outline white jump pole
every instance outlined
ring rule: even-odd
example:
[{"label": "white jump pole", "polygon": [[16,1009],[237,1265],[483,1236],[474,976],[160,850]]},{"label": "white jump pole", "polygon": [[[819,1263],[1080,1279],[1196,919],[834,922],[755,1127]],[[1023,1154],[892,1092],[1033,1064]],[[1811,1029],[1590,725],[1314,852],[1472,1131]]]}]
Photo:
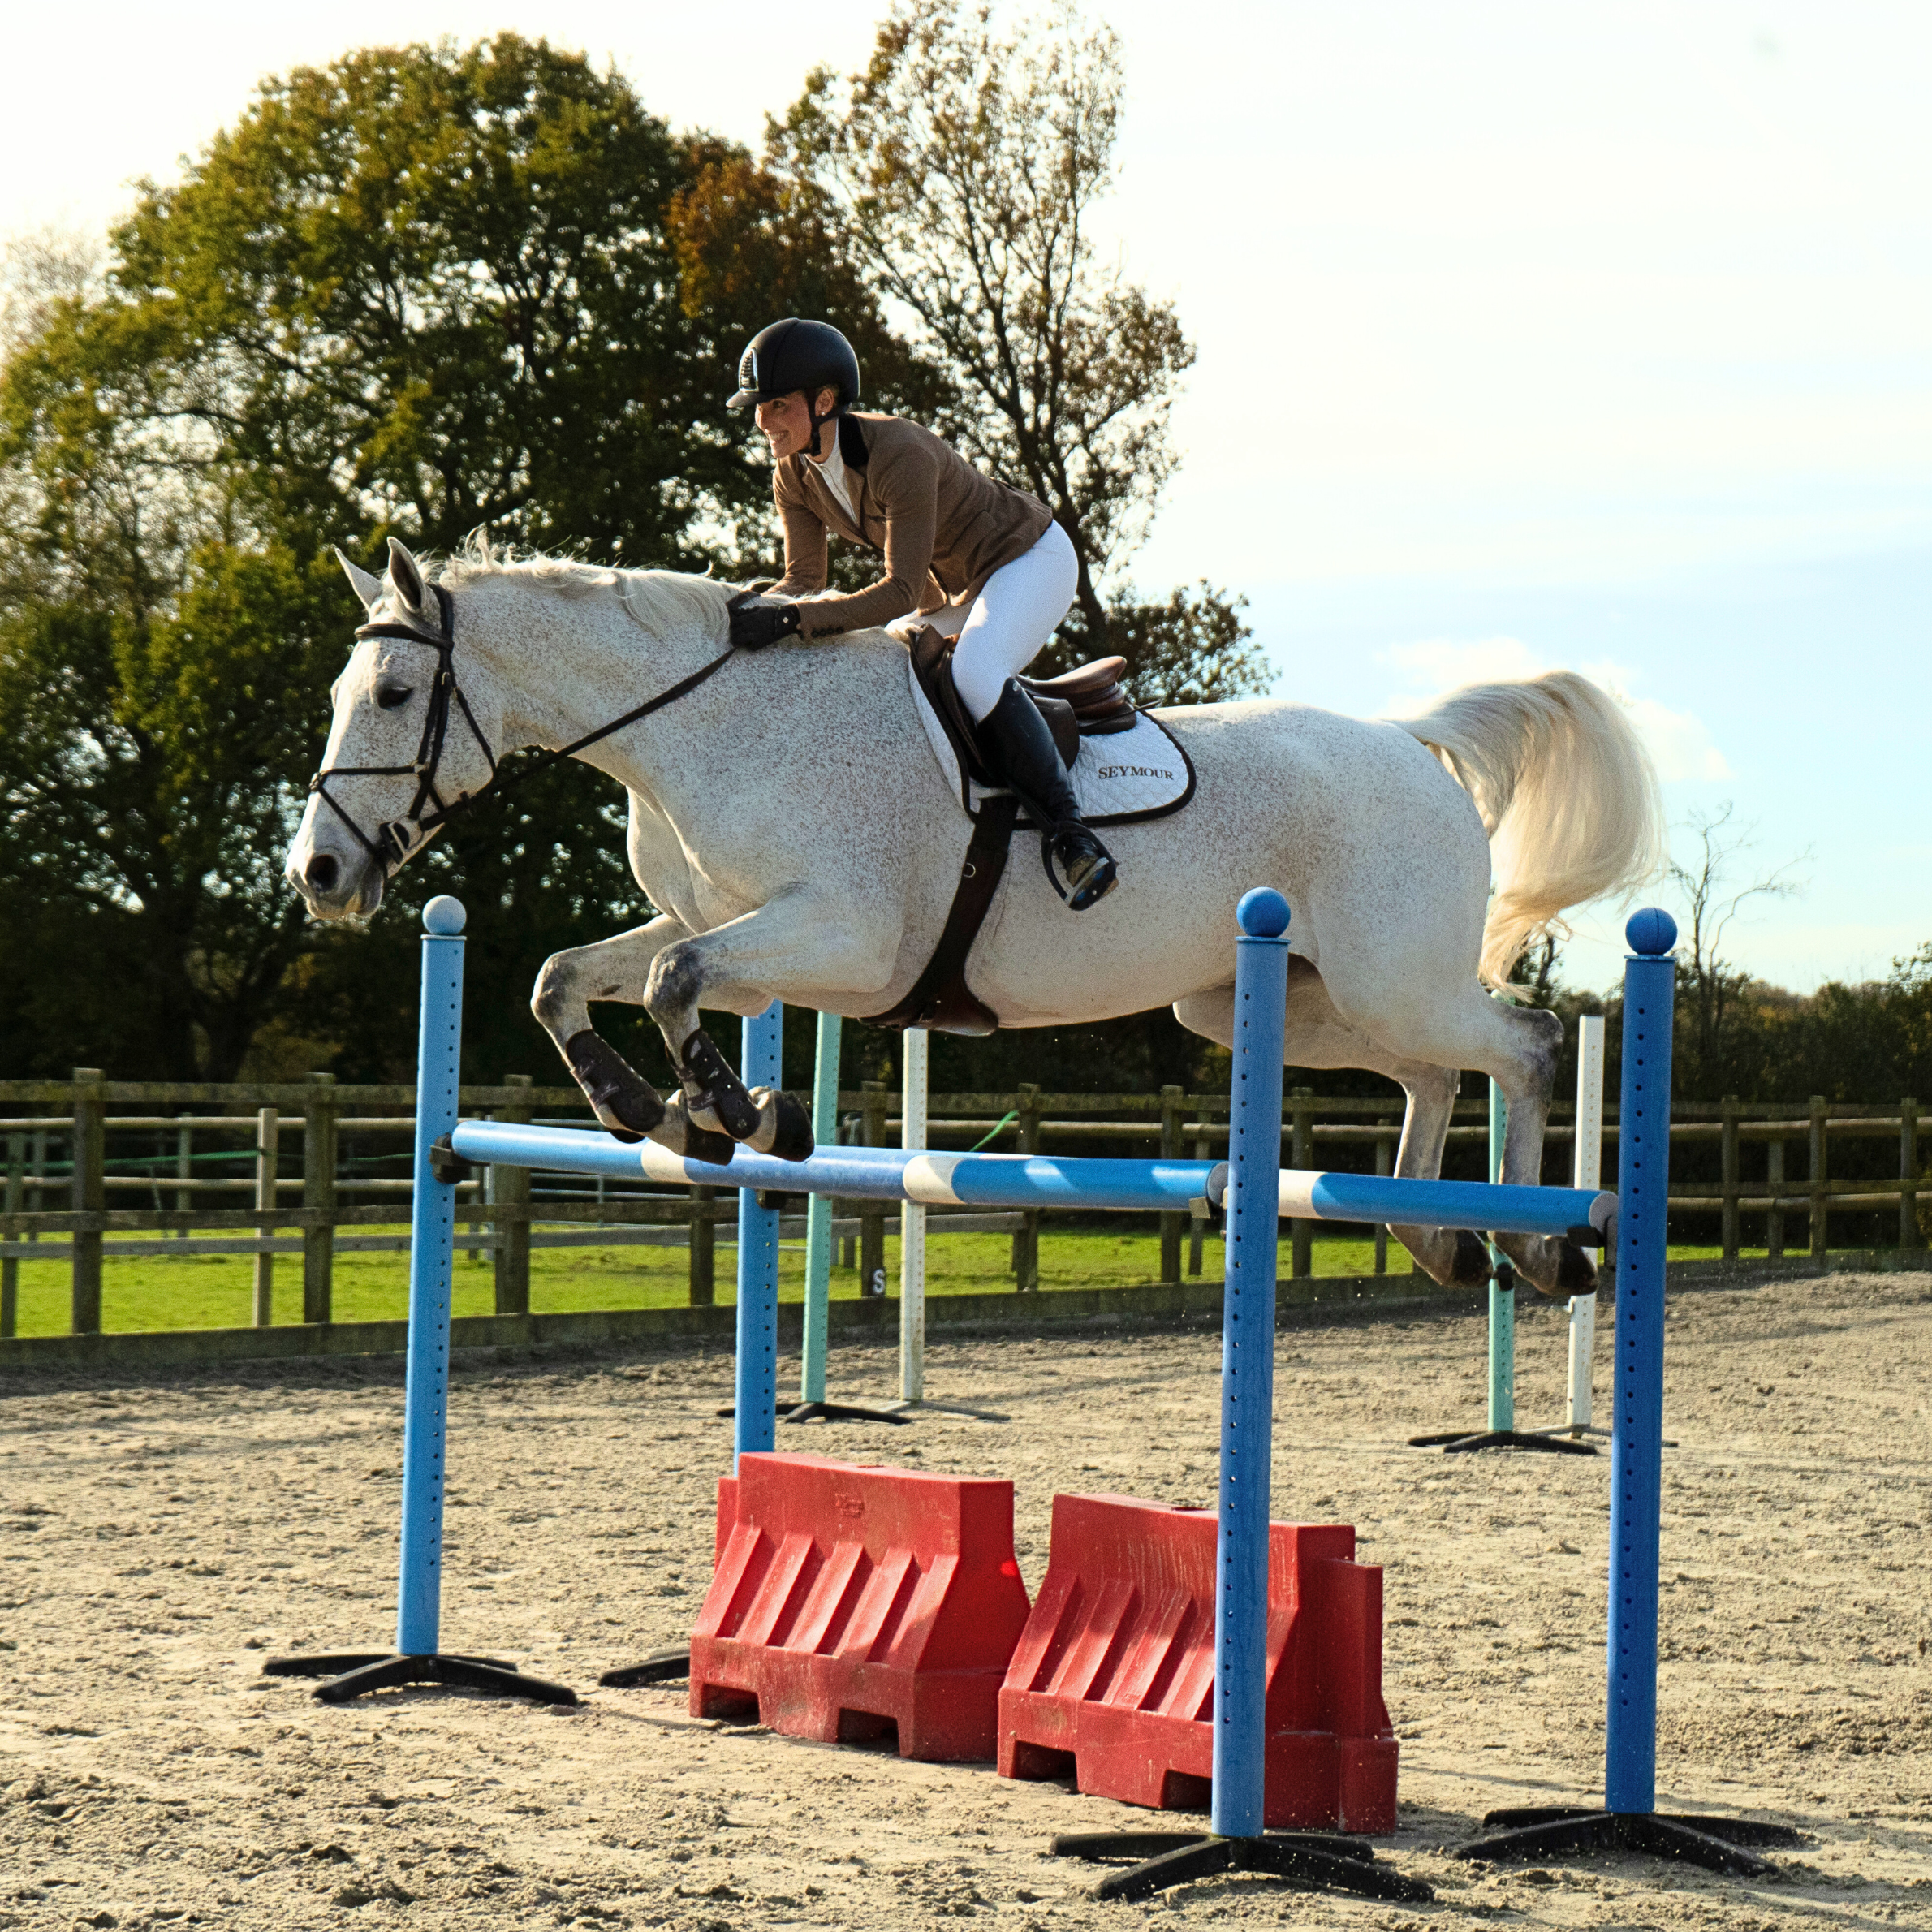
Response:
[{"label": "white jump pole", "polygon": [[[1583,1016],[1579,1020],[1578,1067],[1572,1186],[1596,1191],[1601,1184],[1605,1069],[1605,1020],[1601,1016]],[[1573,1431],[1592,1431],[1592,1368],[1598,1298],[1594,1295],[1572,1297],[1569,1303],[1569,1348],[1568,1372],[1568,1425]]]},{"label": "white jump pole", "polygon": [[[901,1206],[900,1327],[900,1402],[909,1405],[923,1403],[925,1277],[925,1207],[908,1200]],[[908,1152],[925,1150],[928,1143],[929,1034],[925,1029],[911,1028],[903,1033],[902,1147]]]},{"label": "white jump pole", "polygon": [[[915,1412],[947,1413],[990,1421],[1007,1421],[1004,1414],[925,1399],[924,1356],[927,1257],[927,1205],[908,1197],[901,1202],[900,1313],[900,1393],[898,1399],[871,1413],[887,1420],[906,1420]],[[927,1149],[929,1139],[929,1035],[925,1029],[907,1029],[903,1033],[902,1092],[902,1151],[917,1158]]]}]

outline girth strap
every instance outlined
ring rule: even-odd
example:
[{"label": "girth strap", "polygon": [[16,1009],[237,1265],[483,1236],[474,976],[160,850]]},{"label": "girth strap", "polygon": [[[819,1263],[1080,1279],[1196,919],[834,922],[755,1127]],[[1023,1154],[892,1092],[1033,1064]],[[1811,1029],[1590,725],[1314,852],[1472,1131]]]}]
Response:
[{"label": "girth strap", "polygon": [[895,1030],[919,1026],[967,1036],[983,1036],[998,1031],[999,1019],[972,994],[964,981],[965,964],[1004,872],[1020,808],[1019,801],[1010,793],[987,799],[976,820],[951,908],[930,960],[908,994],[890,1011],[869,1017],[865,1023]]}]

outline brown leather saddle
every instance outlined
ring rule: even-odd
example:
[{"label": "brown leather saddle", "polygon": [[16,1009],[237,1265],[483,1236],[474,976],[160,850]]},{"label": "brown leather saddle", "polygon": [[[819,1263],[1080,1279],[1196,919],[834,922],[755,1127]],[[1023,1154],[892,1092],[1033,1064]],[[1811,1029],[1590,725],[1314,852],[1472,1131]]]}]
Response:
[{"label": "brown leather saddle", "polygon": [[[1119,682],[1126,659],[1114,655],[1093,661],[1052,679],[1018,679],[1047,722],[1064,764],[1071,770],[1076,757],[1080,737],[1131,731],[1139,715]],[[978,744],[974,724],[956,689],[951,672],[955,643],[927,626],[914,637],[911,647],[913,670],[960,763],[962,774],[983,787],[992,787],[1000,782],[992,774]]]},{"label": "brown leather saddle", "polygon": [[[986,798],[972,818],[973,829],[951,906],[932,956],[912,989],[892,1010],[869,1017],[868,1024],[897,1030],[916,1026],[976,1037],[996,1032],[999,1020],[965,985],[964,964],[1004,872],[1020,805],[1011,792]],[[1063,761],[1071,771],[1082,738],[1131,731],[1140,716],[1119,682],[1126,659],[1111,656],[1096,659],[1050,680],[1020,679],[1047,721]],[[989,788],[998,783],[981,751],[972,719],[953,683],[951,662],[955,643],[927,626],[912,641],[913,671],[960,762],[962,777]]]}]

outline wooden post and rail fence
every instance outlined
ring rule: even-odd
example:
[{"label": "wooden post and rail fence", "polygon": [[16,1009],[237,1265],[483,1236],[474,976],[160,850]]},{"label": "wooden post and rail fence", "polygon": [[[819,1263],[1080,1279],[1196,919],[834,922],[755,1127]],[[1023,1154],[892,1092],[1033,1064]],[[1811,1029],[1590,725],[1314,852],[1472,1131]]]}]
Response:
[{"label": "wooden post and rail fence", "polygon": [[[410,1181],[359,1171],[372,1164],[406,1167],[415,1093],[407,1085],[340,1085],[326,1074],[288,1084],[123,1083],[82,1067],[69,1082],[0,1082],[0,1338],[17,1332],[21,1262],[66,1260],[71,1273],[71,1332],[101,1330],[104,1265],[131,1258],[252,1256],[255,1326],[274,1323],[278,1256],[301,1256],[301,1321],[330,1322],[336,1255],[406,1250]],[[1714,1217],[1722,1255],[1740,1253],[1747,1216],[1761,1227],[1767,1257],[1783,1257],[1800,1217],[1808,1255],[1827,1257],[1831,1214],[1895,1211],[1898,1248],[1923,1248],[1918,1203],[1932,1183],[1919,1172],[1918,1106],[1753,1102],[1727,1097],[1716,1104],[1679,1103],[1671,1132],[1675,1148],[1716,1145],[1717,1179],[1672,1179],[1670,1207],[1675,1217]],[[459,1190],[464,1247],[490,1253],[498,1314],[529,1313],[531,1253],[537,1248],[679,1244],[687,1249],[690,1305],[714,1304],[718,1223],[735,1223],[735,1205],[714,1189],[609,1191],[554,1198],[542,1175],[505,1168]],[[1164,1087],[1156,1094],[1050,1094],[1024,1084],[1014,1093],[934,1094],[929,1102],[931,1144],[1031,1152],[1154,1141],[1163,1158],[1213,1158],[1227,1146],[1227,1097]],[[1292,1164],[1391,1169],[1401,1125],[1399,1102],[1381,1098],[1320,1098],[1298,1086],[1283,1101]],[[462,1092],[465,1115],[590,1125],[578,1092],[519,1076]],[[836,1208],[833,1233],[845,1266],[858,1265],[863,1293],[885,1292],[886,1204]],[[1013,1285],[1022,1294],[1039,1291],[1041,1214],[933,1215],[931,1231],[1011,1231]],[[846,1136],[869,1145],[896,1145],[899,1124],[883,1083],[840,1094]],[[1161,1281],[1201,1274],[1205,1227],[1173,1213],[1158,1217]],[[1833,1146],[1873,1137],[1896,1138],[1897,1179],[1831,1177]],[[1451,1147],[1486,1142],[1486,1102],[1459,1101]],[[1292,1277],[1313,1272],[1313,1224],[1291,1224]],[[1548,1129],[1552,1161],[1565,1172],[1573,1126],[1559,1103]],[[345,1158],[343,1141],[364,1147],[389,1138],[395,1153]],[[1373,1229],[1375,1273],[1387,1270],[1386,1231]],[[300,1140],[300,1179],[283,1174],[284,1158]],[[1805,1175],[1789,1179],[1792,1145],[1804,1147]],[[135,1137],[152,1150],[110,1157]],[[1616,1136],[1615,1106],[1606,1107],[1605,1139]],[[252,1205],[214,1205],[239,1193]]]}]

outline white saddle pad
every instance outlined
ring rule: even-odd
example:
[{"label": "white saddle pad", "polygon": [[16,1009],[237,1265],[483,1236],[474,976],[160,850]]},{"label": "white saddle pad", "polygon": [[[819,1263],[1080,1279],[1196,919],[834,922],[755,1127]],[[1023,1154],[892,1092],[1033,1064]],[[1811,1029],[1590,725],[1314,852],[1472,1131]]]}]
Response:
[{"label": "white saddle pad", "polygon": [[[1179,809],[1193,795],[1196,775],[1184,749],[1156,719],[1142,712],[1130,731],[1082,738],[1072,774],[1077,802],[1084,818],[1094,826],[1123,823],[1162,817]],[[912,700],[934,753],[949,784],[959,791],[964,808],[974,816],[984,798],[1003,795],[1003,788],[984,788],[964,777],[951,742],[921,688],[908,655],[908,675]]]}]

